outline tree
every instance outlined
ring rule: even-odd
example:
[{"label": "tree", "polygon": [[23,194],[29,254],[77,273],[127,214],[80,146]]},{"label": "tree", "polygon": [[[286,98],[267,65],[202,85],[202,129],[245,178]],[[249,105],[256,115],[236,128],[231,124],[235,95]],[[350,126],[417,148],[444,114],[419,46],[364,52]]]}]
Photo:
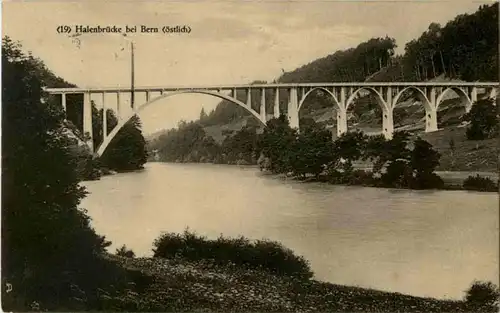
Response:
[{"label": "tree", "polygon": [[348,173],[352,172],[353,168],[352,163],[357,160],[361,159],[363,156],[363,152],[365,149],[367,140],[367,136],[363,132],[359,131],[343,133],[334,143],[334,152],[337,157],[341,160],[342,164],[342,168],[344,172]]},{"label": "tree", "polygon": [[255,164],[255,154],[257,147],[257,135],[255,129],[247,127],[243,127],[242,129],[235,133],[230,136],[226,137],[222,143],[221,147],[222,151],[226,157],[226,160],[231,163],[243,162],[249,164]]},{"label": "tree", "polygon": [[[443,27],[436,23],[431,23],[426,31],[418,38],[407,43],[405,47],[404,62],[405,68],[414,71],[415,75],[410,72],[404,76],[415,76],[419,80],[428,79],[442,73],[451,77],[456,77],[468,81],[482,80],[487,81],[498,79],[498,2],[493,4],[481,6],[474,14],[463,14],[458,16]],[[430,71],[434,75],[429,75]]]},{"label": "tree", "polygon": [[472,107],[470,111],[462,118],[466,121],[470,122],[470,124],[466,131],[467,139],[472,140],[481,140],[493,137],[498,136],[498,120],[499,116],[497,112],[497,109],[494,104],[493,99],[489,98],[486,99],[478,100]]},{"label": "tree", "polygon": [[[146,142],[141,131],[141,122],[138,116],[134,115],[118,132],[100,158],[100,162],[103,166],[116,171],[125,171],[141,169],[147,161],[148,154],[147,153]],[[112,119],[116,119],[112,113]]]},{"label": "tree", "polygon": [[372,171],[374,173],[380,173],[388,159],[386,147],[387,141],[383,134],[379,134],[381,135],[371,136],[367,138],[366,144],[362,158],[365,160],[369,160],[373,162],[373,166]]},{"label": "tree", "polygon": [[115,254],[119,256],[130,258],[135,258],[135,253],[131,250],[126,247],[126,245],[122,245],[118,250],[117,248]]},{"label": "tree", "polygon": [[202,123],[206,120],[208,116],[203,107],[202,107],[199,118],[200,123]]},{"label": "tree", "polygon": [[[71,283],[87,288],[96,282],[96,257],[109,244],[91,228],[89,216],[78,205],[87,192],[79,184],[75,158],[71,152],[72,146],[63,126],[62,108],[53,104],[42,91],[42,77],[40,61],[24,54],[21,45],[4,37],[2,48],[2,114],[3,120],[2,151],[2,279],[12,284],[13,292],[9,294],[3,293],[4,310],[26,310],[26,304],[37,299],[46,309],[79,308],[70,297],[75,296],[70,287]],[[86,293],[89,300],[92,294]],[[12,300],[13,294],[19,297]]]},{"label": "tree", "polygon": [[441,178],[434,173],[435,169],[439,164],[440,154],[435,150],[433,148],[431,144],[421,138],[417,138],[414,142],[414,147],[411,153],[411,162],[410,162],[413,173],[412,188],[422,189],[442,187],[444,183]]},{"label": "tree", "polygon": [[268,121],[263,133],[262,133],[260,137],[258,150],[262,153],[263,156],[269,159],[268,167],[267,169],[275,173],[288,173],[291,169],[291,162],[293,145],[297,137],[297,131],[289,126],[288,120],[285,115],[282,115],[278,118],[274,118]]},{"label": "tree", "polygon": [[410,139],[409,133],[405,131],[394,132],[392,139],[387,141],[384,148],[385,151],[383,157],[384,164],[387,162],[386,172],[382,174],[381,178],[383,183],[388,186],[395,187],[405,187],[410,185],[412,178],[412,171],[410,166],[411,150],[408,148]]},{"label": "tree", "polygon": [[485,282],[475,281],[467,291],[465,298],[467,309],[473,312],[498,312],[500,296],[500,292],[497,286],[490,282]]},{"label": "tree", "polygon": [[292,146],[291,152],[292,156],[290,160],[293,173],[297,176],[301,176],[303,177],[307,174],[312,174],[317,178],[334,159],[334,146],[331,137],[330,131],[318,126],[309,126],[299,133],[298,137]]},{"label": "tree", "polygon": [[171,129],[162,135],[154,142],[150,144],[150,149],[158,150],[161,160],[169,162],[222,162],[220,155],[221,148],[218,144],[212,137],[207,135],[203,127],[198,122],[189,122],[181,121],[176,129]]}]

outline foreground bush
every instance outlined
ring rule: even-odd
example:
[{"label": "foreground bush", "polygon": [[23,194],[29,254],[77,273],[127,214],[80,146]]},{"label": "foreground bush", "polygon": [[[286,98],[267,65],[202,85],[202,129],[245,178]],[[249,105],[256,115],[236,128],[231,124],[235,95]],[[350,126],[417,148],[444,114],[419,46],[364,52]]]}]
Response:
[{"label": "foreground bush", "polygon": [[294,252],[277,242],[265,240],[250,241],[243,237],[233,239],[221,236],[215,240],[210,240],[187,230],[182,234],[168,233],[162,234],[159,238],[154,241],[154,257],[158,257],[172,259],[180,257],[192,261],[205,260],[212,260],[219,264],[227,264],[232,263],[240,266],[252,268],[261,268],[274,274],[292,276],[303,279],[307,279],[311,278],[313,274],[308,263],[303,257],[294,255]]},{"label": "foreground bush", "polygon": [[495,183],[494,181],[487,177],[482,177],[478,175],[474,176],[469,176],[468,178],[464,180],[463,184],[463,188],[467,190],[482,191],[497,191],[498,187]]},{"label": "foreground bush", "polygon": [[472,286],[467,290],[465,299],[467,308],[472,312],[498,312],[499,308],[500,292],[497,286],[490,282],[481,282],[477,281],[472,284]]}]

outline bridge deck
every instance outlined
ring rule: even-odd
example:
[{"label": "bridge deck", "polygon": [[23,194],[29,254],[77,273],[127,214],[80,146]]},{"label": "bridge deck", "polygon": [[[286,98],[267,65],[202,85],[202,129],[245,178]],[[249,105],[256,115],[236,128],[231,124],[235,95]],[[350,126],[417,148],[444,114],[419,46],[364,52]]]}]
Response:
[{"label": "bridge deck", "polygon": [[[352,87],[356,88],[369,87],[454,87],[500,87],[500,82],[348,82],[342,83],[282,83],[246,85],[212,85],[190,86],[146,86],[133,88],[135,92],[156,92],[167,91],[190,90],[222,90],[243,89],[252,88],[250,89],[264,88],[268,89],[275,88],[308,88],[321,87],[325,88],[332,87]],[[64,93],[103,92],[131,92],[131,87],[95,87],[73,88],[45,88],[46,91],[53,94]]]}]

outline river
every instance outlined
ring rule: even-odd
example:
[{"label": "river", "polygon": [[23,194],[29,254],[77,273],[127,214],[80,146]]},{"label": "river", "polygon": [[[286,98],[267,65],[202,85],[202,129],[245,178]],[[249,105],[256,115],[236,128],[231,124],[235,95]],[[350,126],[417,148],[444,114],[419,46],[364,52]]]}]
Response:
[{"label": "river", "polygon": [[107,176],[98,181],[84,183],[90,193],[82,202],[82,207],[87,209],[97,232],[113,242],[112,251],[124,243],[139,256],[152,255],[152,242],[162,232],[182,232],[186,227],[214,239],[221,233],[227,236],[243,235],[253,239],[267,238],[279,241],[310,261],[316,279],[335,283],[447,299],[460,299],[473,280],[488,280],[498,284],[499,238],[498,194],[461,191],[417,191],[328,185],[321,183],[303,183],[263,174],[253,167],[241,167],[224,165],[148,163],[144,171]]}]

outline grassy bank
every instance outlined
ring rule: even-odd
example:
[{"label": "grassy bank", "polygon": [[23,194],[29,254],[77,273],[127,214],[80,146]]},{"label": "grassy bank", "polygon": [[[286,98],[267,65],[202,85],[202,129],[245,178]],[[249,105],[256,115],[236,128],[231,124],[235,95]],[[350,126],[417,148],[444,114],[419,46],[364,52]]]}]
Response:
[{"label": "grassy bank", "polygon": [[119,310],[127,310],[213,312],[409,312],[467,312],[465,301],[450,301],[416,297],[395,293],[383,292],[375,290],[337,285],[313,280],[299,280],[291,277],[274,275],[262,270],[243,268],[233,265],[222,265],[209,261],[189,261],[182,259],[173,259],[147,258],[132,259],[108,255],[108,258],[128,269],[141,272],[153,278],[153,283],[142,293],[130,293],[121,301],[110,301],[108,309]]},{"label": "grassy bank", "polygon": [[[105,258],[137,277],[142,277],[125,290],[115,293],[108,293],[101,295],[102,310],[124,311],[243,312],[464,312],[492,308],[491,304],[498,295],[496,286],[489,283],[474,284],[475,290],[469,289],[464,301],[458,300],[442,300],[412,296],[391,292],[384,292],[371,289],[338,285],[314,280],[307,261],[279,243],[266,240],[251,241],[245,238],[226,238],[222,236],[215,240],[210,240],[187,230],[182,234],[164,233],[154,243],[154,258],[135,258],[106,254]],[[274,270],[287,268],[294,270],[279,272]],[[253,256],[252,260],[247,258]]]},{"label": "grassy bank", "polygon": [[[421,134],[422,139],[428,141],[441,154],[440,163],[437,169],[439,171],[467,171],[490,172],[498,172],[498,138],[482,140],[466,140],[465,131],[466,127],[450,127],[434,132]],[[449,144],[453,141],[454,147]]]}]

